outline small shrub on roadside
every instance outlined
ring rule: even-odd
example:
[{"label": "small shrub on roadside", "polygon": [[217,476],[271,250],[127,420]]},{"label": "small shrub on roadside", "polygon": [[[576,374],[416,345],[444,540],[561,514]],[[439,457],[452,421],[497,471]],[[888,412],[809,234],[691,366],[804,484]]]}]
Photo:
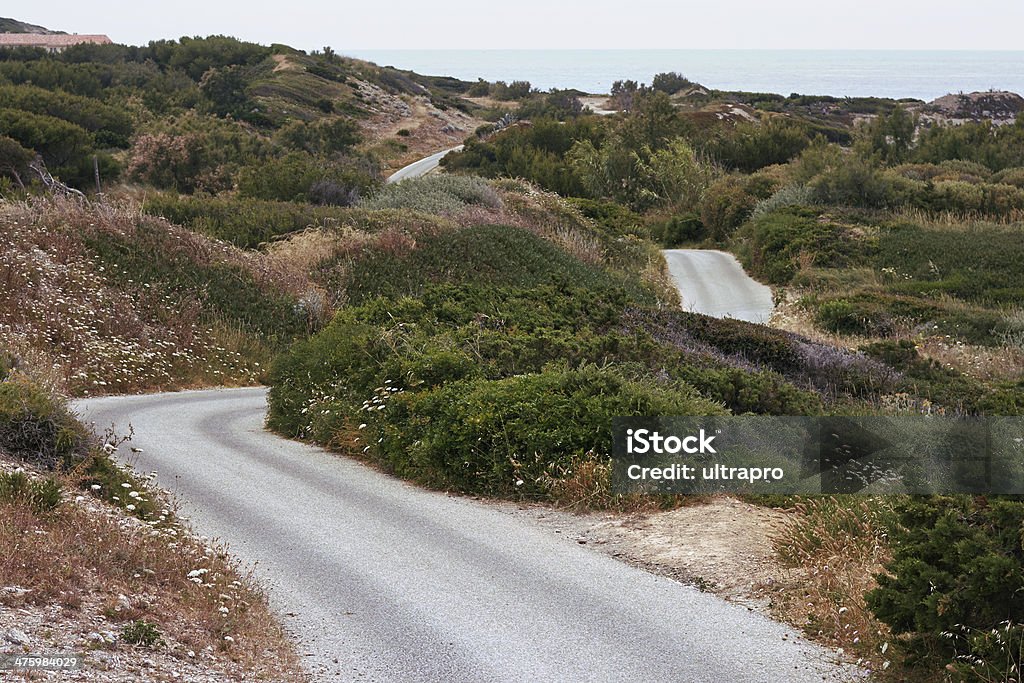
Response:
[{"label": "small shrub on roadside", "polygon": [[155,623],[148,622],[143,619],[139,619],[126,624],[121,631],[120,636],[123,641],[128,643],[150,647],[157,646],[162,643],[162,636]]}]

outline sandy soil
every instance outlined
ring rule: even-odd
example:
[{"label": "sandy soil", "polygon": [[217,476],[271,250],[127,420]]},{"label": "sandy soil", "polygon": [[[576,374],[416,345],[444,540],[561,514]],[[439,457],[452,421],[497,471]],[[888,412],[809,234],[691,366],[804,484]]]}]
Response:
[{"label": "sandy soil", "polygon": [[786,523],[787,513],[754,505],[729,497],[718,497],[703,503],[666,512],[630,515],[607,513],[578,514],[546,507],[504,505],[510,514],[529,517],[541,526],[626,562],[716,594],[731,601],[768,613],[772,594],[793,580],[793,571],[782,567],[776,559],[771,538]]}]

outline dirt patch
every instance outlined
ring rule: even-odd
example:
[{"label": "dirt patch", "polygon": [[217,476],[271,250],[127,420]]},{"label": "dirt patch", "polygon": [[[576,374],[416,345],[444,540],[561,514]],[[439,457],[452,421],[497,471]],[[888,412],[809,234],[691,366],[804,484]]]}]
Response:
[{"label": "dirt patch", "polygon": [[768,612],[775,592],[793,579],[793,571],[781,566],[776,557],[771,538],[786,524],[788,514],[778,510],[757,506],[729,497],[719,497],[700,504],[665,512],[634,515],[607,513],[578,514],[542,507],[519,507],[513,513],[529,516],[542,526],[631,564],[697,587],[732,601]]},{"label": "dirt patch", "polygon": [[386,174],[439,151],[459,145],[478,127],[486,122],[454,108],[442,110],[436,107],[427,96],[393,95],[374,85],[361,82],[357,85],[362,101],[374,111],[373,115],[362,124],[362,134],[368,142],[366,149],[375,153],[384,162]]},{"label": "dirt patch", "polygon": [[611,104],[611,100],[606,96],[601,95],[599,96],[584,96],[579,98],[584,108],[588,108],[594,113],[600,115],[609,115],[619,113],[617,109]]},{"label": "dirt patch", "polygon": [[277,73],[278,72],[292,70],[301,70],[300,66],[288,60],[287,55],[277,54],[279,55],[273,55],[273,58],[275,65],[273,72]]}]

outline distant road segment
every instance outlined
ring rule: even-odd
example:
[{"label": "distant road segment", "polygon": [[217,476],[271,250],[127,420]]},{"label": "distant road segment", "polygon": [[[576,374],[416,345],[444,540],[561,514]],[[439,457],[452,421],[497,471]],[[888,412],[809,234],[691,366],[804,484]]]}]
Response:
[{"label": "distant road segment", "polygon": [[441,159],[449,153],[455,151],[462,151],[464,145],[460,145],[449,149],[438,152],[432,155],[408,165],[392,174],[386,181],[389,184],[423,176],[437,168],[439,166]]},{"label": "distant road segment", "polygon": [[673,249],[663,251],[671,275],[678,289],[685,310],[720,318],[730,318],[757,323],[766,323],[773,312],[774,304],[771,289],[750,277],[733,255],[717,250]]}]

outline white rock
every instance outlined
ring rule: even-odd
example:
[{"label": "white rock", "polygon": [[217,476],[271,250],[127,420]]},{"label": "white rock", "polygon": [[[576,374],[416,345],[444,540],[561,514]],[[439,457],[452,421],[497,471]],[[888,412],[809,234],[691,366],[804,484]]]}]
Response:
[{"label": "white rock", "polygon": [[29,645],[31,641],[30,637],[25,632],[18,629],[11,629],[6,632],[4,637],[6,641],[16,645]]}]

